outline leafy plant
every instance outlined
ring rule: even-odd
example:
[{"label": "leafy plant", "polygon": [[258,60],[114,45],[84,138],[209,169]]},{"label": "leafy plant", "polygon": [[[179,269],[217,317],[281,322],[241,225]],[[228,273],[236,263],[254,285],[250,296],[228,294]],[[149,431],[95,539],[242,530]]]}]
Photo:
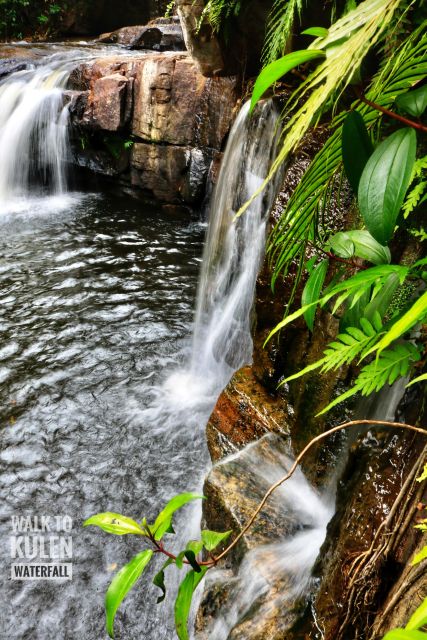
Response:
[{"label": "leafy plant", "polygon": [[[165,569],[173,563],[181,570],[185,565],[191,567],[180,584],[175,604],[175,623],[179,640],[188,640],[187,624],[193,594],[209,567],[215,563],[209,554],[230,537],[231,531],[219,532],[205,530],[201,532],[201,540],[188,542],[185,548],[176,555],[164,549],[162,539],[167,534],[173,534],[173,515],[182,507],[192,501],[204,498],[200,494],[184,493],[176,496],[170,500],[159,514],[153,524],[148,524],[145,518],[139,523],[131,518],[112,512],[101,513],[91,517],[84,522],[84,526],[96,526],[108,533],[115,535],[140,535],[151,547],[140,552],[132,558],[130,562],[120,569],[113,579],[106,593],[105,603],[107,631],[110,637],[114,638],[114,622],[116,614],[122,602],[149,565],[155,554],[162,553],[168,557],[161,570],[153,577],[153,583],[163,592],[156,602],[161,603],[166,596]],[[198,557],[202,552],[207,556],[208,560],[203,560]]]}]

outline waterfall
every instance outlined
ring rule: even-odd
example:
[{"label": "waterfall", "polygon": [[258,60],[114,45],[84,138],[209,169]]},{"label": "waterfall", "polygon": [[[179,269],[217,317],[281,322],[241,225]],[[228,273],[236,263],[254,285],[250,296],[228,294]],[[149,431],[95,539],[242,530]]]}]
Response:
[{"label": "waterfall", "polygon": [[2,151],[0,158],[0,212],[9,211],[24,205],[30,193],[34,194],[34,184],[39,184],[39,193],[46,192],[59,196],[66,190],[66,177],[65,170],[68,145],[67,135],[68,107],[63,105],[63,89],[69,74],[67,66],[61,69],[61,64],[57,61],[53,64],[17,72],[6,78],[0,85],[0,147]]},{"label": "waterfall", "polygon": [[266,229],[266,215],[270,210],[275,193],[274,182],[259,196],[251,204],[247,211],[239,218],[235,220],[235,214],[263,182],[276,152],[278,116],[271,102],[264,102],[253,119],[249,115],[249,102],[243,106],[232,129],[224,156],[218,181],[211,205],[210,221],[205,244],[198,292],[191,362],[191,370],[194,375],[203,375],[223,385],[234,371],[252,360],[252,343],[250,323],[256,280],[264,253]]}]

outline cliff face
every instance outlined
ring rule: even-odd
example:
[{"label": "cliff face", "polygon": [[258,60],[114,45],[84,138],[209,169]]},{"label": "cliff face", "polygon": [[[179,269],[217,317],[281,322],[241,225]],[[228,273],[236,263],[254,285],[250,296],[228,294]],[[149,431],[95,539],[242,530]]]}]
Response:
[{"label": "cliff face", "polygon": [[[74,148],[75,162],[105,175],[116,178],[123,187],[131,187],[146,200],[154,200],[172,208],[201,206],[208,183],[214,180],[216,164],[233,119],[238,98],[238,84],[235,77],[207,78],[200,73],[196,64],[187,53],[145,53],[128,57],[111,57],[83,64],[74,71],[70,78],[68,96],[75,138]],[[89,144],[78,144],[87,137]]]}]

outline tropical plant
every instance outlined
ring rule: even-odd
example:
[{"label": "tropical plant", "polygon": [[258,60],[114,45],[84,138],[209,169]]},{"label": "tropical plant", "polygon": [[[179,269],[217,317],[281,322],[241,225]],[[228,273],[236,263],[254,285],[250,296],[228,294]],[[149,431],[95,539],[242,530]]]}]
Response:
[{"label": "tropical plant", "polygon": [[[162,541],[165,534],[175,534],[172,523],[175,512],[191,501],[204,498],[200,494],[184,493],[176,496],[170,500],[151,526],[144,517],[141,523],[120,514],[108,512],[98,514],[86,520],[84,526],[96,526],[109,534],[120,535],[135,535],[143,537],[151,547],[138,553],[115,575],[106,593],[105,603],[107,631],[110,637],[114,638],[114,620],[121,603],[149,565],[156,554],[163,554],[168,557],[161,569],[153,578],[153,583],[162,591],[156,603],[161,603],[166,597],[165,569],[173,563],[181,570],[185,566],[190,568],[180,585],[175,604],[175,624],[179,640],[188,640],[187,624],[193,594],[209,567],[213,565],[212,552],[230,536],[231,530],[220,533],[208,530],[201,531],[201,540],[190,540],[184,549],[175,555],[166,550]],[[207,556],[205,560],[198,558],[202,552]]]}]

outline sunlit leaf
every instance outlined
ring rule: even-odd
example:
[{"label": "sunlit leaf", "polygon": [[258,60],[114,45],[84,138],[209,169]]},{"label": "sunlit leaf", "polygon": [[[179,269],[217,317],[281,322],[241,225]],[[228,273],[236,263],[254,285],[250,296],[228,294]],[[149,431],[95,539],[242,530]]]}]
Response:
[{"label": "sunlit leaf", "polygon": [[175,604],[175,622],[176,630],[179,640],[189,640],[189,636],[187,627],[193,593],[204,576],[207,570],[205,565],[198,574],[193,570],[189,571],[181,583],[179,587],[177,598]]},{"label": "sunlit leaf", "polygon": [[201,534],[203,545],[208,551],[212,551],[222,542],[228,539],[232,532],[231,530],[224,532],[217,532],[209,530],[202,530]]},{"label": "sunlit leaf", "polygon": [[328,29],[321,27],[311,27],[301,32],[301,35],[309,35],[317,37],[327,37],[329,32],[328,33]]},{"label": "sunlit leaf", "polygon": [[176,496],[169,501],[165,507],[159,514],[154,524],[150,528],[153,533],[156,540],[160,540],[165,533],[169,531],[172,524],[172,518],[175,512],[187,503],[197,499],[203,499],[205,496],[191,493],[184,493]]},{"label": "sunlit leaf", "polygon": [[420,382],[427,381],[427,373],[425,373],[413,379],[408,383],[407,387]]},{"label": "sunlit leaf", "polygon": [[427,624],[427,598],[425,598],[421,604],[412,615],[409,620],[405,628],[407,630],[415,630],[420,628]]},{"label": "sunlit leaf", "polygon": [[312,60],[325,57],[325,52],[318,50],[303,50],[290,53],[279,59],[269,64],[261,71],[256,80],[252,94],[250,110],[252,111],[259,100],[268,89],[284,75],[296,67]]},{"label": "sunlit leaf", "polygon": [[418,564],[427,558],[427,546],[424,546],[421,550],[421,551],[416,554],[412,560],[411,563],[413,566]]},{"label": "sunlit leaf", "polygon": [[149,549],[138,554],[115,575],[107,591],[105,600],[107,632],[112,639],[114,636],[114,621],[116,613],[122,601],[141,575],[153,556],[153,551]]},{"label": "sunlit leaf", "polygon": [[109,512],[105,512],[92,516],[83,523],[83,526],[97,526],[109,533],[117,535],[133,534],[142,535],[147,535],[143,528],[134,520],[120,514]]},{"label": "sunlit leaf", "polygon": [[384,636],[383,640],[427,640],[427,634],[420,631],[412,631],[401,629],[396,629],[389,632]]}]

